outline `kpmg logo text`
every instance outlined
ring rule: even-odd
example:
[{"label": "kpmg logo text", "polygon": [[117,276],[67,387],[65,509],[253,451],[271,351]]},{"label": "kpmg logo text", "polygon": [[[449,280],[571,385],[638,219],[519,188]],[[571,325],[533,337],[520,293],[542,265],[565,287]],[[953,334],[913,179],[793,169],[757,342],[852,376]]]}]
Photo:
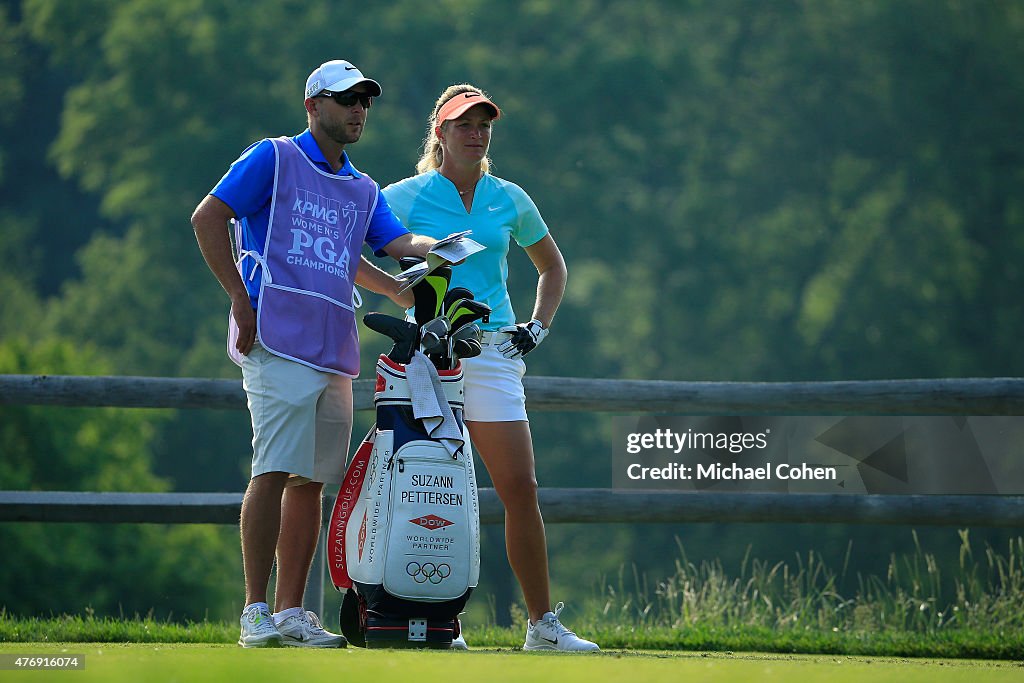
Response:
[{"label": "kpmg logo text", "polygon": [[340,202],[297,187],[295,201],[292,208],[293,213],[311,220],[322,221],[332,226],[336,226],[338,222],[340,209]]},{"label": "kpmg logo text", "polygon": [[353,201],[348,201],[343,207],[339,200],[330,198],[302,188],[296,188],[296,195],[292,207],[291,224],[292,244],[286,255],[289,264],[325,272],[348,280],[351,261],[350,245],[360,212]]}]

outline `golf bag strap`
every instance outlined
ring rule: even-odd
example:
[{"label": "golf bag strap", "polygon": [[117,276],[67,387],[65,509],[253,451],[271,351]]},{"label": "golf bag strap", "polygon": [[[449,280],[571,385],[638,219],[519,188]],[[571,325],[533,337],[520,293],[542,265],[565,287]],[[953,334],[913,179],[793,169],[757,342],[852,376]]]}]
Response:
[{"label": "golf bag strap", "polygon": [[348,522],[352,511],[360,494],[372,451],[376,433],[376,425],[373,425],[357,450],[347,470],[334,505],[328,528],[329,532],[327,549],[329,570],[333,584],[339,591],[352,587],[352,581],[349,575],[345,552],[345,542]]}]

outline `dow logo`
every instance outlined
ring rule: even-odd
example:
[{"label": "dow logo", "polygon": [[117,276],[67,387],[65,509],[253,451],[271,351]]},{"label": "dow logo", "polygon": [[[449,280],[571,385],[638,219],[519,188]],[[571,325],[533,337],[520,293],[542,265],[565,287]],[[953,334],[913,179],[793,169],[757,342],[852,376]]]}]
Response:
[{"label": "dow logo", "polygon": [[360,561],[362,560],[363,552],[367,534],[367,513],[365,510],[358,536],[358,557]]},{"label": "dow logo", "polygon": [[436,515],[431,514],[409,520],[410,522],[430,530],[444,528],[455,523]]}]

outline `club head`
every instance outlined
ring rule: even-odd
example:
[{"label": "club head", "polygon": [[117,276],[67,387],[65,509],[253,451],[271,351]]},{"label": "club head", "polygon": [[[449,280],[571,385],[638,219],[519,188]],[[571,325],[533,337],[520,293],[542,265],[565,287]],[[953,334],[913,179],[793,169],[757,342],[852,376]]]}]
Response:
[{"label": "club head", "polygon": [[422,326],[441,315],[444,298],[447,293],[452,271],[450,266],[440,266],[425,277],[412,288],[414,299],[414,311],[417,324]]},{"label": "club head", "polygon": [[447,337],[450,331],[450,327],[447,319],[443,316],[439,316],[420,326],[419,330],[420,350],[425,353],[437,350],[439,346],[447,343]]},{"label": "club head", "polygon": [[415,323],[377,312],[370,312],[363,316],[363,323],[370,329],[386,336],[394,341],[394,345],[387,355],[392,360],[398,363],[406,364],[410,361],[419,339],[419,328]]},{"label": "club head", "polygon": [[[439,370],[444,369],[450,370],[455,368],[458,362],[459,356],[455,351],[456,345],[459,341],[467,341],[478,346],[482,333],[478,325],[474,324],[467,324],[457,331],[451,331],[438,347],[427,355]],[[467,346],[463,349],[474,355],[478,355],[480,351],[473,351],[471,347]]]},{"label": "club head", "polygon": [[457,330],[450,333],[451,338],[456,342],[462,340],[474,340],[479,342],[482,337],[482,332],[479,326],[474,323],[470,323]]},{"label": "club head", "polygon": [[444,297],[443,310],[447,317],[447,313],[454,303],[461,299],[467,299],[472,300],[474,297],[473,293],[467,288],[459,286],[450,288]]},{"label": "club head", "polygon": [[479,320],[486,322],[489,320],[489,316],[491,309],[488,305],[478,301],[470,299],[461,299],[452,303],[452,306],[446,309],[446,316],[449,320],[453,331],[457,331],[464,326]]},{"label": "club head", "polygon": [[452,336],[449,334],[441,339],[439,344],[436,347],[426,354],[427,356],[438,370],[449,370],[454,368],[455,364]]},{"label": "club head", "polygon": [[457,364],[459,359],[475,357],[482,352],[481,338],[482,333],[478,325],[471,323],[464,326],[457,331],[453,331],[449,336],[451,348],[448,368],[454,368]]},{"label": "club head", "polygon": [[471,338],[469,339],[460,339],[454,342],[453,349],[454,356],[459,359],[471,358],[479,355],[482,351],[482,345],[478,339]]}]

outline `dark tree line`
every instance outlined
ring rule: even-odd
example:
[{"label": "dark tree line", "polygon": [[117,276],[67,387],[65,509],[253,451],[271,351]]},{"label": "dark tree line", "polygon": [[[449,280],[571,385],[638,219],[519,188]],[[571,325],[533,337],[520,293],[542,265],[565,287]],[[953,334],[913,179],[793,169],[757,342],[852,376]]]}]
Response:
[{"label": "dark tree line", "polygon": [[[571,282],[551,336],[529,365],[536,375],[704,380],[802,380],[1021,375],[1024,313],[1018,303],[1024,247],[1024,7],[1008,1],[871,0],[494,2],[463,0],[431,4],[402,0],[352,13],[343,3],[254,0],[244,9],[225,1],[6,0],[0,4],[0,256],[0,372],[236,377],[222,350],[227,301],[198,254],[187,216],[243,148],[260,137],[298,132],[304,125],[300,91],[308,71],[327,58],[347,57],[384,84],[363,139],[350,150],[357,165],[384,185],[412,173],[433,99],[449,83],[470,81],[487,89],[504,110],[491,146],[497,174],[521,184],[535,199],[568,261]],[[48,410],[0,408],[0,488],[241,490],[247,476],[249,430],[244,414]],[[552,528],[553,561],[559,586],[574,586],[631,560],[656,565],[675,532],[728,554],[736,548],[724,531],[615,528],[592,534]],[[536,415],[541,484],[609,486],[609,424],[601,416]],[[223,574],[167,578],[154,590],[194,595],[177,615],[230,614],[238,565],[231,530],[169,530],[138,541],[157,568],[162,535],[222,561]],[[86,604],[115,613],[119,599],[141,610],[157,602],[150,584],[125,597],[77,585],[41,604],[38,593],[12,589],[47,563],[29,552],[24,561],[0,571],[5,602],[12,611],[75,610]],[[528,312],[536,279],[526,258],[514,253],[510,283],[516,308]],[[53,530],[0,526],[3,547],[27,547]],[[365,369],[384,346],[368,332],[363,335]],[[514,595],[501,574],[493,587],[501,609]],[[489,540],[492,577],[504,566],[499,541]],[[122,552],[98,543],[79,554]],[[369,309],[390,305],[370,296]]]}]

